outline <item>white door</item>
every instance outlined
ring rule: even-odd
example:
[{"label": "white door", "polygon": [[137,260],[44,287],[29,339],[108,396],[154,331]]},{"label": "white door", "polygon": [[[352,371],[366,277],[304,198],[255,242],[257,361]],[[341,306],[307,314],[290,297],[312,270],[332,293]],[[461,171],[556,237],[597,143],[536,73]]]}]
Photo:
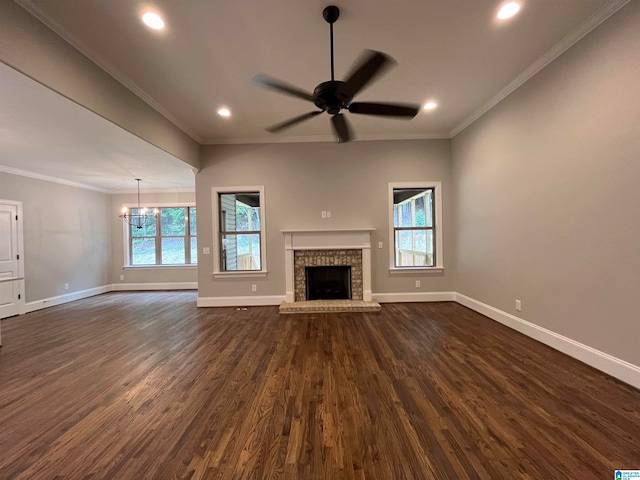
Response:
[{"label": "white door", "polygon": [[24,301],[20,292],[22,284],[21,273],[22,258],[20,260],[19,243],[20,236],[18,226],[22,224],[18,220],[19,203],[6,203],[0,200],[0,319],[18,314]]}]

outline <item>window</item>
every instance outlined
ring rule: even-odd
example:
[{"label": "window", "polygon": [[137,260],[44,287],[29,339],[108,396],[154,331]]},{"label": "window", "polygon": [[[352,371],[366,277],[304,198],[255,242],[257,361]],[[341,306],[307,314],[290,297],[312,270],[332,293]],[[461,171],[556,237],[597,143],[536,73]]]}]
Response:
[{"label": "window", "polygon": [[[168,265],[197,265],[197,242],[196,207],[192,206],[175,207],[159,207],[154,219],[149,221],[141,229],[127,224],[128,261],[127,266]],[[134,214],[139,213],[138,209],[134,208],[130,211]]]},{"label": "window", "polygon": [[217,258],[214,262],[214,273],[240,273],[265,272],[264,217],[264,194],[263,187],[244,187],[240,188],[213,188],[215,220],[214,222]]},{"label": "window", "polygon": [[390,208],[390,228],[391,236],[390,241],[391,269],[401,270],[442,268],[441,198],[439,182],[389,184]]}]

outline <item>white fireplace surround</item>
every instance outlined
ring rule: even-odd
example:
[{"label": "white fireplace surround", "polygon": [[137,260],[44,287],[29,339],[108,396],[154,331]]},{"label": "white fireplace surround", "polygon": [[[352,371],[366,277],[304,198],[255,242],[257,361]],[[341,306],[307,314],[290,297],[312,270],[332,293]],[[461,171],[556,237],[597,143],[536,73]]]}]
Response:
[{"label": "white fireplace surround", "polygon": [[375,228],[358,228],[353,229],[311,230],[281,230],[285,238],[285,244],[286,302],[295,302],[294,250],[323,250],[358,249],[362,250],[362,269],[363,301],[372,301],[371,278],[371,235]]}]

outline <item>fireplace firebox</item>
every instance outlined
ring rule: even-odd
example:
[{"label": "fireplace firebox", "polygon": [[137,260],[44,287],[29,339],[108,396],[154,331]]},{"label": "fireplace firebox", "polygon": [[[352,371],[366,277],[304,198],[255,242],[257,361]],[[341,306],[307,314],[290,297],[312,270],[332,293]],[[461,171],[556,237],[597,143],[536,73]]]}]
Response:
[{"label": "fireplace firebox", "polygon": [[351,276],[351,266],[305,266],[306,288],[306,300],[352,299]]}]

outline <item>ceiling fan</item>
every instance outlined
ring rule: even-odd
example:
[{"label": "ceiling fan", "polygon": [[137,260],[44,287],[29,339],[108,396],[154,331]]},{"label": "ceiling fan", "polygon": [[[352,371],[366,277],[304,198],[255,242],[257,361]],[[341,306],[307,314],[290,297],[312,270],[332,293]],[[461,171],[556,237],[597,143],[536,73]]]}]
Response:
[{"label": "ceiling fan", "polygon": [[419,105],[409,104],[352,102],[353,98],[377,76],[394,63],[390,56],[376,51],[365,51],[364,57],[352,70],[344,81],[334,80],[333,25],[339,17],[340,12],[338,7],[332,5],[323,9],[323,17],[330,26],[331,72],[331,80],[323,82],[316,86],[312,94],[281,81],[264,75],[259,75],[254,78],[254,82],[263,87],[312,102],[320,109],[290,119],[267,128],[269,132],[276,133],[326,112],[331,115],[331,122],[339,143],[349,142],[352,138],[352,133],[345,116],[340,111],[344,109],[354,114],[376,115],[412,119],[419,111]]}]

